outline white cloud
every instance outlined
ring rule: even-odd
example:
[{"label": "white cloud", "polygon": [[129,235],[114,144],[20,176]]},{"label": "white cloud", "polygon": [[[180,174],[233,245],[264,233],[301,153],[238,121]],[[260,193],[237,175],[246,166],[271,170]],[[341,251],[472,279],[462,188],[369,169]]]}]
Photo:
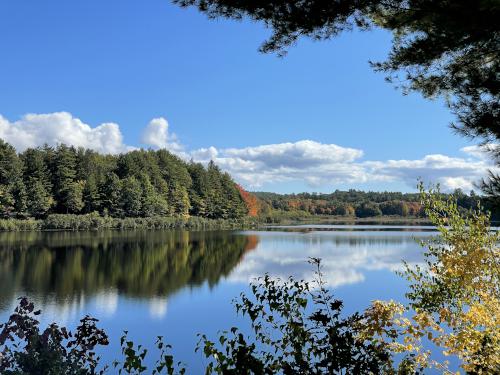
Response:
[{"label": "white cloud", "polygon": [[363,156],[362,150],[344,147],[333,144],[324,144],[309,140],[303,140],[293,143],[272,144],[238,149],[234,148],[219,150],[214,148],[197,150],[191,153],[193,159],[203,162],[213,160],[220,166],[232,174],[237,180],[250,187],[258,187],[265,183],[280,182],[296,180],[305,180],[312,186],[320,186],[324,184],[335,182],[359,182],[365,180],[363,167],[355,161]]},{"label": "white cloud", "polygon": [[150,146],[157,149],[167,149],[174,152],[178,152],[182,151],[182,146],[178,143],[177,138],[175,134],[169,134],[169,125],[166,119],[162,117],[158,118],[155,118],[151,120],[142,133],[141,142],[146,145]]},{"label": "white cloud", "polygon": [[[90,148],[99,152],[113,154],[129,151],[137,147],[124,144],[122,133],[118,124],[111,122],[92,127],[67,112],[55,112],[46,114],[27,114],[17,121],[11,122],[0,115],[0,138],[11,144],[20,152],[28,148],[41,146],[45,144],[55,146],[62,143],[78,147]],[[165,148],[177,153],[182,153],[182,147],[178,142],[175,134],[169,134],[167,121],[163,118],[156,118],[151,120],[144,130],[141,141],[144,145],[156,148]]]},{"label": "white cloud", "polygon": [[489,160],[491,157],[491,153],[499,150],[500,146],[500,145],[492,143],[489,143],[481,145],[476,145],[468,146],[461,148],[461,151],[469,155],[471,155],[477,158]]},{"label": "white cloud", "polygon": [[475,156],[466,158],[450,157],[445,155],[436,154],[432,155],[427,155],[420,159],[412,160],[394,160],[370,162],[364,162],[367,172],[380,177],[384,177],[389,181],[401,181],[414,186],[416,181],[420,179],[428,183],[440,183],[444,190],[452,190],[458,188],[466,191],[474,188],[474,184],[487,174],[488,169],[494,168],[493,164],[488,160],[481,157],[479,158]]},{"label": "white cloud", "polygon": [[200,160],[207,161],[214,160],[218,157],[218,152],[216,148],[212,146],[208,147],[210,148],[202,148],[191,152],[191,157],[195,160]]},{"label": "white cloud", "polygon": [[357,184],[371,182],[404,183],[413,189],[420,178],[427,183],[440,183],[444,191],[459,188],[467,191],[474,188],[474,184],[486,175],[488,169],[494,168],[492,163],[484,154],[479,145],[461,149],[467,157],[453,157],[437,154],[424,156],[420,159],[407,160],[365,161],[360,160],[363,155],[362,150],[305,140],[294,143],[274,144],[236,149],[234,148],[218,150],[212,147],[190,153],[195,160],[203,162],[213,160],[225,170],[234,176],[237,181],[250,188],[258,188],[265,184],[295,181],[305,182],[311,187],[333,186],[337,184]]},{"label": "white cloud", "polygon": [[277,168],[296,168],[318,166],[334,163],[344,163],[351,162],[359,158],[363,155],[362,151],[357,149],[341,147],[334,144],[324,144],[309,140],[303,140],[293,143],[286,143],[265,145],[254,147],[248,147],[240,149],[231,148],[225,150],[225,154],[230,157],[257,162],[261,162],[270,167]]},{"label": "white cloud", "polygon": [[132,148],[123,144],[123,136],[117,123],[105,123],[93,128],[79,119],[74,117],[69,112],[56,112],[48,114],[27,114],[17,121],[11,122],[0,115],[0,137],[14,146],[18,151],[22,151],[27,148],[40,146],[44,144],[55,145],[62,143],[69,144],[78,147],[90,148],[103,153],[118,153],[126,151]]}]

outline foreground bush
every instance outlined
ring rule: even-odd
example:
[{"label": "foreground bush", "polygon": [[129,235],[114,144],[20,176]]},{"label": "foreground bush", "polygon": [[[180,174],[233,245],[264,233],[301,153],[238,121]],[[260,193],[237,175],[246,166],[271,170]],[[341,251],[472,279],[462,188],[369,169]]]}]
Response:
[{"label": "foreground bush", "polygon": [[[41,312],[35,310],[34,304],[25,298],[21,298],[18,306],[5,324],[0,325],[0,373],[7,375],[54,375],[58,374],[75,375],[101,375],[109,372],[111,367],[107,365],[101,366],[100,357],[96,355],[95,350],[98,346],[108,345],[108,338],[105,332],[96,326],[97,319],[86,316],[82,319],[75,332],[71,332],[65,328],[53,323],[44,330],[40,330],[39,322],[36,318]],[[128,341],[124,335],[121,339],[123,362],[115,361],[112,365],[114,371],[129,373],[143,373],[147,368],[140,362],[145,359],[146,350],[141,347],[135,348],[133,343]],[[156,343],[159,353],[159,357],[151,374],[158,374],[163,373],[172,374],[174,370],[173,356],[169,354],[170,346],[163,343],[162,338],[158,337]],[[178,374],[184,374],[185,370],[181,368]]]},{"label": "foreground bush", "polygon": [[98,345],[108,345],[107,335],[95,325],[97,320],[87,316],[82,319],[75,333],[71,333],[65,328],[54,323],[48,326],[44,331],[40,331],[39,322],[35,317],[41,313],[35,310],[33,303],[23,297],[6,324],[0,325],[0,373],[7,375],[36,374],[68,374],[81,375],[103,373],[104,370],[97,372],[99,357],[95,356],[94,348]]},{"label": "foreground bush", "polygon": [[343,316],[342,311],[343,303],[335,298],[329,293],[323,280],[319,259],[311,259],[311,263],[316,266],[316,277],[313,283],[291,279],[285,280],[273,279],[267,275],[252,284],[252,296],[241,295],[241,299],[235,304],[237,310],[250,319],[253,332],[252,337],[246,337],[236,327],[227,332],[222,332],[218,340],[220,347],[203,335],[199,347],[210,360],[206,373],[231,374],[371,374],[388,373],[392,371],[392,363],[391,354],[385,346],[368,340],[359,340],[362,317],[358,313],[348,316]]},{"label": "foreground bush", "polygon": [[463,215],[454,199],[443,200],[438,190],[426,193],[422,191],[422,202],[427,215],[440,232],[440,236],[423,245],[428,249],[424,254],[426,267],[411,267],[407,265],[402,275],[410,282],[409,291],[406,296],[410,302],[406,305],[394,302],[375,301],[365,313],[365,335],[393,352],[405,354],[415,366],[425,368],[434,367],[448,373],[447,362],[441,363],[432,358],[429,342],[440,348],[445,356],[457,356],[463,370],[471,374],[500,374],[500,232],[491,230],[489,216],[482,213],[480,207]]}]

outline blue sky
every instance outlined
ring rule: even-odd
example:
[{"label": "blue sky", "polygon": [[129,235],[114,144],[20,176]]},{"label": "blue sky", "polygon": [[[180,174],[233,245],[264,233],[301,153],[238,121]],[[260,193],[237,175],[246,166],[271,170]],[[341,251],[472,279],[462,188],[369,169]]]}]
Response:
[{"label": "blue sky", "polygon": [[[467,140],[453,134],[447,124],[453,119],[441,101],[426,101],[417,95],[404,96],[369,67],[368,60],[382,60],[390,47],[390,35],[382,32],[350,33],[328,42],[300,41],[285,58],[258,53],[258,45],[270,34],[260,24],[222,20],[211,21],[193,9],[180,9],[166,0],[109,0],[65,1],[8,0],[0,2],[0,43],[3,53],[0,62],[0,135],[21,149],[41,141],[74,143],[109,151],[108,142],[118,142],[116,132],[122,137],[119,147],[167,147],[187,158],[195,157],[201,161],[211,157],[250,189],[281,191],[325,191],[349,187],[380,190],[412,190],[417,177],[467,189],[490,164],[470,148]],[[84,132],[85,141],[69,138],[73,126],[88,126]],[[115,123],[117,128],[105,128],[107,136],[91,130],[104,123]],[[292,169],[289,156],[302,167]],[[49,116],[60,112],[68,112],[70,117]],[[160,118],[169,121],[152,124],[151,120]],[[27,119],[26,114],[47,115]],[[339,153],[325,158],[325,152]],[[438,153],[442,158],[427,158]],[[296,143],[305,140],[315,141],[311,143]],[[340,150],[325,146],[338,145]]]}]

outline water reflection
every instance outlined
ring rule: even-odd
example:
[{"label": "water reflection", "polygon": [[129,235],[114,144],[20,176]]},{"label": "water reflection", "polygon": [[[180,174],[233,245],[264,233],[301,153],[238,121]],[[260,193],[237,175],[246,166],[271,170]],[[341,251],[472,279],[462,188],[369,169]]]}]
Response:
[{"label": "water reflection", "polygon": [[163,316],[167,308],[166,297],[186,286],[196,286],[206,282],[211,286],[217,284],[221,278],[227,276],[247,252],[257,245],[257,237],[225,232],[150,231],[122,232],[83,232],[64,232],[42,233],[0,233],[0,307],[8,307],[15,298],[22,294],[30,295],[42,304],[55,302],[75,309],[89,297],[93,297],[102,312],[110,314],[115,312],[119,295],[136,298],[150,298],[152,315]]},{"label": "water reflection", "polygon": [[281,228],[270,231],[221,232],[145,231],[22,233],[0,233],[0,321],[4,321],[20,295],[28,295],[43,310],[42,325],[53,321],[74,327],[83,315],[89,314],[100,319],[100,325],[112,338],[111,346],[101,353],[108,363],[119,356],[118,339],[124,329],[129,330],[136,341],[150,346],[155,335],[164,335],[177,351],[178,358],[188,363],[192,373],[202,373],[204,368],[200,353],[194,354],[198,333],[216,334],[218,330],[241,324],[241,317],[236,316],[230,301],[248,288],[249,280],[268,272],[274,276],[286,277],[292,275],[307,279],[312,279],[311,267],[305,262],[308,257],[322,257],[325,268],[325,275],[336,296],[344,301],[348,312],[361,311],[374,299],[402,299],[406,290],[404,281],[392,272],[400,268],[402,258],[411,263],[420,263],[422,250],[414,239],[424,239],[435,234],[416,227],[414,232],[402,231],[348,231]]},{"label": "water reflection", "polygon": [[280,231],[284,230],[298,232],[331,231],[368,231],[372,232],[377,231],[394,231],[413,232],[417,231],[424,232],[436,232],[437,230],[435,226],[431,225],[396,225],[364,224],[355,223],[351,224],[314,224],[292,225],[277,225],[267,226],[265,230],[272,231]]},{"label": "water reflection", "polygon": [[103,315],[115,314],[120,296],[138,299],[148,299],[152,316],[160,317],[166,314],[168,296],[185,287],[193,287],[206,283],[211,287],[227,276],[228,281],[246,284],[254,278],[267,273],[280,277],[292,275],[305,279],[312,279],[312,268],[305,263],[308,257],[322,257],[328,284],[333,287],[362,282],[369,271],[393,271],[401,269],[403,259],[412,264],[421,263],[421,250],[416,241],[428,238],[434,233],[427,232],[373,231],[304,231],[300,228],[295,230],[241,232],[213,231],[201,232],[167,231],[13,233],[0,233],[0,309],[10,308],[17,296],[27,294],[43,305],[56,305],[68,311],[79,311],[90,297]]},{"label": "water reflection", "polygon": [[305,264],[305,259],[312,257],[322,258],[327,283],[332,287],[336,287],[348,284],[360,283],[365,280],[365,273],[372,271],[391,271],[402,270],[402,259],[411,264],[420,264],[422,260],[422,252],[418,241],[427,239],[436,233],[424,232],[415,232],[410,234],[406,232],[363,232],[313,231],[292,230],[285,232],[268,231],[264,232],[246,232],[253,235],[259,234],[259,243],[255,252],[249,254],[230,276],[230,280],[237,282],[247,282],[266,273],[283,278],[293,275],[306,280],[311,280],[313,276],[312,268]]}]

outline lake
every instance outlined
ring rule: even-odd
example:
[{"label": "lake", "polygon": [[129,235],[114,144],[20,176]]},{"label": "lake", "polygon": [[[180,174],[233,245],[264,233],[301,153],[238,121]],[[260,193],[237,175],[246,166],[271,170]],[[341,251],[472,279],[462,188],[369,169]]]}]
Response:
[{"label": "lake", "polygon": [[157,335],[164,335],[166,341],[174,346],[175,358],[188,364],[191,373],[200,373],[206,361],[199,353],[194,353],[198,333],[204,333],[215,339],[217,331],[242,323],[234,311],[231,300],[247,290],[250,280],[267,272],[273,276],[286,277],[290,275],[311,280],[313,270],[306,260],[310,257],[322,258],[326,280],[338,299],[344,300],[346,313],[364,309],[374,299],[403,299],[406,283],[394,272],[402,268],[402,258],[411,264],[422,263],[421,246],[416,242],[437,234],[428,227],[307,225],[274,227],[255,231],[208,231],[204,232],[168,231],[50,232],[0,233],[0,321],[5,321],[16,304],[18,296],[27,295],[42,311],[43,324],[54,321],[74,328],[85,313],[96,317],[111,339],[111,344],[102,355],[109,361],[119,356],[118,340],[125,329],[135,341],[151,347]]}]

